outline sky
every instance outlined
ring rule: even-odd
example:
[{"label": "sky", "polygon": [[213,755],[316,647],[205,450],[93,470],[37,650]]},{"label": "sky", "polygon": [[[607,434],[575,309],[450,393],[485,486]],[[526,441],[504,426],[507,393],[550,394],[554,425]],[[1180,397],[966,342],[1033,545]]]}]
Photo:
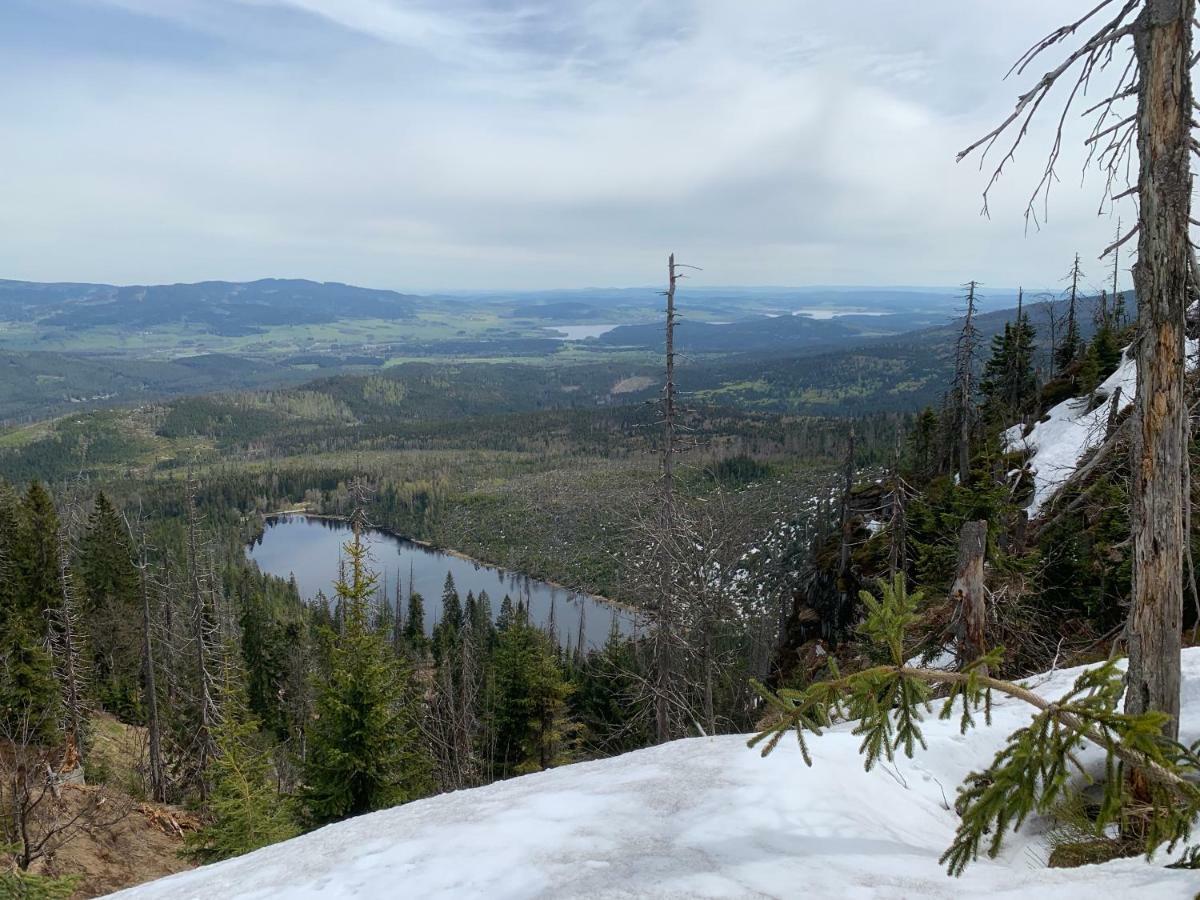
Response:
[{"label": "sky", "polygon": [[0,9],[0,278],[141,283],[298,276],[407,291],[535,289],[656,284],[663,279],[667,252],[703,269],[694,280],[707,285],[954,285],[973,279],[997,285],[1058,286],[1077,251],[1092,282],[1101,284],[1107,264],[1096,260],[1116,229],[1116,214],[1100,209],[1101,181],[1082,171],[1085,122],[1072,120],[1045,224],[1028,229],[1022,211],[1043,166],[1058,105],[1051,102],[993,195],[990,219],[979,215],[988,172],[954,154],[996,124],[1044,69],[1004,81],[1009,65],[1028,45],[1094,0],[853,0],[136,0],[3,0]]}]

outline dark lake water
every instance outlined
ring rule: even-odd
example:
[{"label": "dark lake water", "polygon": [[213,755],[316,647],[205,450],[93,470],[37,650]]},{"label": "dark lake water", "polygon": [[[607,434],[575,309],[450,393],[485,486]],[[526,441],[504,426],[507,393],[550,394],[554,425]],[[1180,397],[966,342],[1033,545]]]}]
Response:
[{"label": "dark lake water", "polygon": [[[410,589],[421,594],[425,602],[425,622],[428,631],[440,617],[442,588],[448,571],[452,575],[460,598],[487,591],[495,617],[505,594],[528,605],[532,622],[543,625],[548,622],[552,605],[561,643],[576,642],[581,615],[588,646],[599,647],[607,640],[615,613],[620,630],[626,634],[633,628],[628,614],[599,598],[573,592],[522,575],[435,550],[379,531],[368,531],[364,538],[370,549],[370,568],[379,575],[381,588],[386,578],[388,602],[394,597],[397,578],[401,583],[406,605]],[[343,522],[300,515],[287,515],[268,518],[262,537],[248,548],[248,554],[265,573],[284,578],[295,577],[302,598],[312,601],[320,591],[332,598],[345,542],[351,538],[349,527]]]}]

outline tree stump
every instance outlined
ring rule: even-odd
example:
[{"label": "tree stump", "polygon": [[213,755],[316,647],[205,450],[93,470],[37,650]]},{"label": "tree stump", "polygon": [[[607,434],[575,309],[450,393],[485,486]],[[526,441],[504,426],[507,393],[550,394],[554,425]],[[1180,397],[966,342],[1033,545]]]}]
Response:
[{"label": "tree stump", "polygon": [[986,652],[985,636],[986,614],[984,579],[984,565],[988,524],[986,520],[966,522],[961,529],[956,579],[951,590],[951,596],[957,604],[958,634],[958,661],[960,668],[976,660]]}]

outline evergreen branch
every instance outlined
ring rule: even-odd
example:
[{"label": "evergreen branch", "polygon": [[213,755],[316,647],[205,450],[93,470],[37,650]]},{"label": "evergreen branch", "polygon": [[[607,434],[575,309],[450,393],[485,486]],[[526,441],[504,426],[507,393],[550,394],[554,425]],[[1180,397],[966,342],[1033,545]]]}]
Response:
[{"label": "evergreen branch", "polygon": [[[842,676],[831,658],[831,677],[800,690],[768,691],[757,683],[755,687],[777,718],[749,741],[751,747],[765,741],[763,756],[771,752],[787,730],[796,730],[805,764],[813,765],[803,732],[820,733],[835,717],[855,722],[851,733],[862,737],[860,748],[868,772],[883,758],[890,762],[899,748],[911,759],[918,744],[927,749],[920,725],[935,688],[950,689],[938,716],[948,720],[961,700],[961,732],[976,725],[974,714],[982,709],[989,725],[993,691],[1023,701],[1037,711],[1029,725],[1014,731],[985,771],[968,776],[957,805],[961,819],[954,840],[941,859],[951,875],[959,875],[982,850],[995,857],[1008,831],[1018,829],[1032,812],[1045,813],[1068,792],[1074,779],[1095,780],[1078,756],[1080,748],[1090,743],[1104,752],[1105,774],[1096,830],[1135,815],[1148,857],[1164,842],[1173,847],[1188,836],[1200,801],[1200,747],[1188,748],[1163,736],[1164,713],[1127,714],[1118,711],[1125,688],[1123,675],[1113,660],[1081,673],[1067,694],[1051,702],[1023,685],[988,675],[1000,662],[1003,650],[996,648],[954,673],[908,665],[904,660],[904,634],[915,621],[915,594],[909,595],[899,574],[892,582],[880,580],[881,598],[861,592],[867,617],[858,630],[890,661]],[[1135,804],[1125,766],[1143,786]]]}]

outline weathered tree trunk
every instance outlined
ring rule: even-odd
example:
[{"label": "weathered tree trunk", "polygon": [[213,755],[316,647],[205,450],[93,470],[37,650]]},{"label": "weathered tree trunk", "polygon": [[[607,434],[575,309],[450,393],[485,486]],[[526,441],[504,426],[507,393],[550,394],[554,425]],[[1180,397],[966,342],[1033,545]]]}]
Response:
[{"label": "weathered tree trunk", "polygon": [[856,596],[853,588],[851,568],[851,553],[852,535],[850,505],[855,469],[855,452],[856,438],[855,427],[851,425],[848,435],[848,441],[843,476],[843,487],[839,519],[840,539],[838,579],[838,609],[835,627],[838,633],[852,621],[851,609]]},{"label": "weathered tree trunk", "polygon": [[900,469],[900,435],[898,431],[892,466],[892,477],[891,518],[889,532],[889,577],[894,580],[897,574],[906,571],[907,550],[906,546],[907,526],[905,504],[905,491]]},{"label": "weathered tree trunk", "polygon": [[957,466],[960,486],[966,487],[970,486],[971,476],[970,470],[973,396],[972,382],[974,357],[978,336],[974,322],[976,307],[976,281],[970,281],[968,287],[964,324],[956,345],[955,399],[958,430],[957,441]]},{"label": "weathered tree trunk", "polygon": [[1185,309],[1189,286],[1190,153],[1192,92],[1190,70],[1195,0],[1147,0],[1136,24],[1134,43],[1141,81],[1138,99],[1139,206],[1140,228],[1137,261],[1133,270],[1139,313],[1137,348],[1138,379],[1133,425],[1133,598],[1128,630],[1130,656],[1126,708],[1129,714],[1158,709],[1172,717],[1165,733],[1177,738],[1180,701],[1180,656],[1182,627],[1186,410],[1184,392]]},{"label": "weathered tree trunk", "polygon": [[706,730],[710,737],[716,733],[714,697],[715,663],[713,656],[711,625],[711,620],[703,622],[701,641],[701,647],[703,678],[703,712]]},{"label": "weathered tree trunk", "polygon": [[965,522],[961,531],[956,579],[951,590],[951,596],[957,604],[959,623],[959,637],[958,660],[960,667],[976,660],[986,652],[985,630],[986,626],[986,609],[984,579],[984,564],[988,524],[986,520]]},{"label": "weathered tree trunk", "polygon": [[1110,439],[1116,428],[1116,423],[1121,407],[1122,385],[1117,385],[1109,402],[1110,403],[1108,416],[1106,424],[1105,439]]},{"label": "weathered tree trunk", "polygon": [[[674,528],[674,455],[676,451],[676,389],[674,377],[675,290],[678,279],[673,252],[668,261],[668,288],[666,292],[666,332],[665,339],[666,373],[663,398],[664,426],[662,469],[663,488],[660,526],[663,530],[662,538],[665,549],[670,531]],[[673,687],[674,589],[666,558],[661,566],[655,641],[655,715],[656,740],[661,743],[671,739],[669,695]]]},{"label": "weathered tree trunk", "polygon": [[62,764],[63,774],[82,765],[87,715],[84,694],[84,675],[82,661],[82,650],[78,631],[78,606],[70,567],[71,551],[62,533],[58,537],[59,571],[61,602],[55,618],[55,646],[58,658],[58,673],[62,691],[62,697],[67,729],[67,750]]},{"label": "weathered tree trunk", "polygon": [[130,537],[138,541],[138,565],[141,608],[142,652],[142,666],[146,702],[148,743],[148,777],[151,799],[159,803],[165,803],[167,799],[165,771],[162,754],[161,725],[158,706],[156,668],[152,631],[153,623],[148,576],[148,561],[144,543],[134,536],[131,528]]},{"label": "weathered tree trunk", "polygon": [[675,304],[675,294],[677,277],[674,253],[669,255],[669,277],[666,298],[665,358],[666,368],[663,399],[664,405],[664,440],[662,466],[663,470],[663,488],[665,504],[669,507],[673,502],[674,474],[674,459],[676,436],[676,402],[674,332],[676,323]]},{"label": "weathered tree trunk", "polygon": [[186,560],[193,646],[195,664],[197,729],[193,742],[199,797],[202,804],[207,805],[211,787],[208,775],[209,767],[217,752],[214,729],[217,724],[215,686],[216,682],[211,651],[211,644],[217,625],[213,620],[212,587],[214,579],[211,569],[203,572],[204,555],[199,533],[194,484],[189,478],[186,511]]}]

